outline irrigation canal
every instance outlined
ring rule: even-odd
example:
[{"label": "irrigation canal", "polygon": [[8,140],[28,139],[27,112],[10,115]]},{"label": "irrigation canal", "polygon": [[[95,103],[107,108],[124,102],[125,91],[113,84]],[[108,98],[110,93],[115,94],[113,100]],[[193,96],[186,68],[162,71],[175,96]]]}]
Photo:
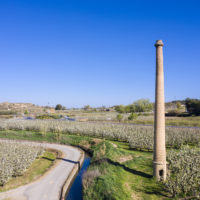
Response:
[{"label": "irrigation canal", "polygon": [[82,180],[84,172],[86,171],[90,164],[90,162],[91,158],[88,156],[86,156],[83,163],[81,170],[80,170],[71,186],[71,187],[67,195],[65,200],[83,200],[83,195],[82,193],[83,189]]}]

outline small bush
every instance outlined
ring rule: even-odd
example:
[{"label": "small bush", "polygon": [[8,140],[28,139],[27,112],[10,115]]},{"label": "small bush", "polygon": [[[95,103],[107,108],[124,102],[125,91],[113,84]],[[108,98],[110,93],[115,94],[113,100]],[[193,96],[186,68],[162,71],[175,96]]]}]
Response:
[{"label": "small bush", "polygon": [[28,110],[25,110],[24,114],[29,114]]},{"label": "small bush", "polygon": [[100,175],[101,177],[101,174],[99,170],[100,169],[93,169],[95,170],[91,170],[84,173],[83,178],[83,184],[84,190],[88,189],[93,182],[95,178],[99,177]]},{"label": "small bush", "polygon": [[126,111],[126,107],[123,105],[117,105],[119,106],[115,106],[115,108],[116,112],[121,113],[125,113]]},{"label": "small bush", "polygon": [[123,117],[121,114],[118,114],[116,117],[116,118],[118,121],[122,121]]},{"label": "small bush", "polygon": [[135,113],[131,113],[128,118],[128,120],[132,120],[137,119],[138,115]]}]

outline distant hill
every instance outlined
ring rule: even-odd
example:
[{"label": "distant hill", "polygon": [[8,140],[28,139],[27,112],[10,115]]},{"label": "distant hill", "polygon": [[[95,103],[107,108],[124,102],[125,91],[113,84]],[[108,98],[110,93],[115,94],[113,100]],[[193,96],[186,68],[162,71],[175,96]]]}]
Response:
[{"label": "distant hill", "polygon": [[3,114],[10,114],[14,113],[19,114],[29,113],[32,114],[49,113],[54,113],[55,111],[55,109],[51,107],[45,106],[40,106],[30,103],[15,103],[4,102],[0,103],[0,113]]}]

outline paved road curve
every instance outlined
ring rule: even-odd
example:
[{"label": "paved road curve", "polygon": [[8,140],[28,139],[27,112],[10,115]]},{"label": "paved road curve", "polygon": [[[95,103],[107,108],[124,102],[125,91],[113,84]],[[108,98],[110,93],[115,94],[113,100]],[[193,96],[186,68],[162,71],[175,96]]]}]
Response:
[{"label": "paved road curve", "polygon": [[[63,159],[51,170],[44,176],[40,179],[35,182],[22,186],[16,189],[11,190],[6,192],[0,193],[0,200],[3,200],[9,198],[9,200],[59,200],[60,196],[60,193],[61,189],[67,178],[70,174],[74,166],[78,164],[77,162],[81,156],[81,152],[77,149],[70,146],[55,144],[42,143],[32,142],[22,142],[25,143],[41,146],[45,148],[50,148],[58,150],[62,152],[63,152]],[[15,141],[9,141],[12,142],[17,142]]]}]

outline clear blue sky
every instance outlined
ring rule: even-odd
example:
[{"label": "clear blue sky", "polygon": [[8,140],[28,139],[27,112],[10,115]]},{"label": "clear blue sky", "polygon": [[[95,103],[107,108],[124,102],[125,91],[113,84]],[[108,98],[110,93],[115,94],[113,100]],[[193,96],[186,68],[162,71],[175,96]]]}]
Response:
[{"label": "clear blue sky", "polygon": [[60,103],[68,107],[81,107],[87,104],[94,106],[122,104],[128,104],[140,98],[148,98],[154,102],[155,72],[155,40],[162,39],[164,43],[165,95],[167,101],[189,97],[194,98],[200,98],[200,0],[195,0],[112,0],[12,0],[0,0],[0,63],[1,69],[0,88],[1,92],[0,101],[19,102],[30,102],[41,105],[53,105]]}]

